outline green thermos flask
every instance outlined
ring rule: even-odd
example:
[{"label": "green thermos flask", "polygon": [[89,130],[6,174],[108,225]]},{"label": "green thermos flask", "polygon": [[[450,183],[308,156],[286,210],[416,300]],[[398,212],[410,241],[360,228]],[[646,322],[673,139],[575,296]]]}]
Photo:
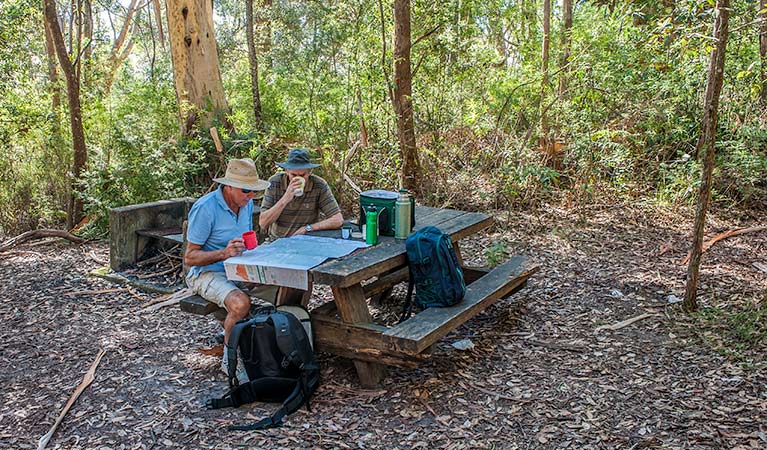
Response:
[{"label": "green thermos flask", "polygon": [[376,208],[373,204],[367,207],[366,214],[366,234],[365,238],[367,244],[372,245],[376,245],[378,241],[378,213]]}]

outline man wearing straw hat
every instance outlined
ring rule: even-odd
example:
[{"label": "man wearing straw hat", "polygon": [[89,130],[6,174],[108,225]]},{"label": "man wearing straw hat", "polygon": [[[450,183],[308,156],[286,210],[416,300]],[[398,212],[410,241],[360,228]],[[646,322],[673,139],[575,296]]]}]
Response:
[{"label": "man wearing straw hat", "polygon": [[[227,316],[223,323],[225,344],[234,324],[249,313],[252,299],[245,291],[244,283],[234,282],[227,279],[223,262],[227,258],[240,255],[245,249],[242,233],[253,230],[253,198],[262,195],[269,183],[259,178],[255,164],[250,158],[230,160],[224,177],[214,179],[219,185],[218,189],[205,195],[194,204],[189,214],[187,233],[187,246],[183,260],[190,268],[186,281],[191,291],[227,310]],[[276,287],[269,287],[271,293],[266,293],[264,289],[256,295],[273,299],[276,293]],[[247,381],[247,376],[238,363],[237,374],[241,381]],[[228,359],[225,351],[221,366],[227,374]],[[262,299],[254,300],[266,304]]]},{"label": "man wearing straw hat", "polygon": [[304,149],[291,149],[285,162],[277,163],[284,171],[269,178],[269,187],[263,198],[259,223],[262,230],[267,230],[270,239],[292,236],[318,230],[337,229],[343,225],[343,217],[337,202],[325,180],[310,172],[320,164],[312,163],[308,151]]}]

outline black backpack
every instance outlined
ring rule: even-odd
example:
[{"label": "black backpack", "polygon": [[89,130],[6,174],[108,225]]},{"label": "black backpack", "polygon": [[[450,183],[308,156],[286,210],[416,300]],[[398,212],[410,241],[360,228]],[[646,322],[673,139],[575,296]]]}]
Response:
[{"label": "black backpack", "polygon": [[[281,307],[277,309],[268,307],[261,309],[253,318],[240,320],[232,329],[227,346],[230,390],[221,398],[208,400],[207,405],[208,409],[235,407],[256,401],[275,403],[282,403],[281,407],[270,416],[251,425],[229,426],[229,430],[251,430],[273,428],[281,425],[283,417],[297,411],[304,403],[310,411],[309,400],[319,386],[319,369],[316,363],[310,339],[301,321],[294,314],[280,309],[301,309],[308,325],[308,313],[300,307]],[[239,384],[236,374],[238,347],[250,382]]]},{"label": "black backpack", "polygon": [[409,277],[408,290],[400,322],[405,321],[410,316],[412,309],[413,288],[415,288],[415,304],[422,310],[431,307],[443,307],[455,305],[463,299],[466,289],[463,273],[453,246],[450,237],[434,226],[427,226],[413,233],[405,241],[409,270]]}]

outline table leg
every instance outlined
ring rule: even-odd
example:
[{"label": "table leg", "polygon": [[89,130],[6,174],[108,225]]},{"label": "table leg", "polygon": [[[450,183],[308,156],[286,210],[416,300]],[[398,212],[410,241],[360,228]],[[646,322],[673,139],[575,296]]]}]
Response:
[{"label": "table leg", "polygon": [[275,304],[276,306],[287,305],[300,305],[306,308],[312,295],[313,287],[313,283],[309,281],[308,289],[304,290],[288,287],[280,286],[276,297]]},{"label": "table leg", "polygon": [[[331,287],[341,320],[347,323],[372,323],[372,319],[370,315],[361,284],[358,283],[348,287],[341,287],[333,286]],[[384,366],[378,364],[361,361],[354,361],[355,366],[362,386],[368,388],[376,387],[384,375]]]},{"label": "table leg", "polygon": [[462,267],[464,266],[464,262],[462,256],[459,243],[458,241],[452,243],[460,266]]}]

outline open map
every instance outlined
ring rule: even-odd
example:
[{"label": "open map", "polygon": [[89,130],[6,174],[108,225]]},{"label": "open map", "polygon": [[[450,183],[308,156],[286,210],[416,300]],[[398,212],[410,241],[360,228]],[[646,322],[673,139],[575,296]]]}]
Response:
[{"label": "open map", "polygon": [[365,242],[324,237],[301,235],[288,238],[278,239],[269,244],[259,246],[253,250],[245,251],[242,255],[229,258],[224,261],[227,276],[230,280],[243,281],[292,287],[302,289],[308,289],[308,270],[320,264],[329,258],[339,258],[349,254],[359,248],[369,247]]}]

